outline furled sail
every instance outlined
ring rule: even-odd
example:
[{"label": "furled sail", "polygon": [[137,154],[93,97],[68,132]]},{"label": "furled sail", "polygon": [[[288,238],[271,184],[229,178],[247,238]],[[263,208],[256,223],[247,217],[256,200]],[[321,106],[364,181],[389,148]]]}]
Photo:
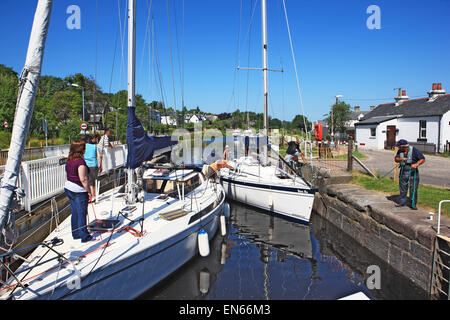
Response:
[{"label": "furled sail", "polygon": [[155,151],[161,149],[168,147],[177,143],[177,141],[172,141],[170,136],[158,137],[152,136],[148,136],[140,121],[136,116],[135,112],[135,108],[128,108],[127,138],[128,153],[127,158],[127,169],[137,169],[143,162],[151,160]]}]

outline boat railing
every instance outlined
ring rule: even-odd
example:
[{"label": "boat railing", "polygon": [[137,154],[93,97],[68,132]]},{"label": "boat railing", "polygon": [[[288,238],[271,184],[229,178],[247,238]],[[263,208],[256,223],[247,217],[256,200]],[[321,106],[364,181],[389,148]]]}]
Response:
[{"label": "boat railing", "polygon": [[[65,156],[56,156],[35,160],[22,162],[19,174],[17,187],[24,190],[25,194],[24,198],[20,199],[19,203],[26,212],[31,212],[32,206],[43,201],[50,199],[55,196],[64,192],[64,186],[66,179],[66,175],[64,163]],[[111,149],[106,150],[103,154],[103,169],[99,176],[102,176],[113,170],[121,168],[126,165],[127,151],[126,145],[121,145]],[[5,166],[0,166],[0,174],[5,170]]]}]

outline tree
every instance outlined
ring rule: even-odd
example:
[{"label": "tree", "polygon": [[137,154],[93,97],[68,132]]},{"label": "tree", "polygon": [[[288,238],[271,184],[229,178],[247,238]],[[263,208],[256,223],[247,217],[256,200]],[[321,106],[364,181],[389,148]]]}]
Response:
[{"label": "tree", "polygon": [[[292,121],[292,125],[291,129],[295,129],[300,130],[304,132],[311,130],[311,122],[308,121],[307,118],[302,115],[296,115]],[[306,129],[305,127],[305,122],[307,127]]]},{"label": "tree", "polygon": [[16,106],[18,90],[18,80],[17,73],[13,71],[14,70],[3,65],[0,65],[0,121],[2,125],[5,120],[12,125]]},{"label": "tree", "polygon": [[351,112],[351,106],[343,101],[337,103],[332,106],[328,116],[325,120],[329,128],[333,128],[333,134],[337,133],[335,132],[345,133],[347,126],[346,125],[350,118]]}]

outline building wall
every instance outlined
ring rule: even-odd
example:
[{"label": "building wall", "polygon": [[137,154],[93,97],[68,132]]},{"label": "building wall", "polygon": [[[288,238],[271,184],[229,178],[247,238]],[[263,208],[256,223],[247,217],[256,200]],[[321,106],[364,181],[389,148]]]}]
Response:
[{"label": "building wall", "polygon": [[441,147],[440,148],[440,152],[443,152],[446,141],[449,141],[450,143],[450,111],[449,111],[443,115],[441,121],[441,136],[440,143]]},{"label": "building wall", "polygon": [[[358,147],[374,149],[378,149],[377,142],[377,137],[372,137],[371,134],[371,128],[377,128],[377,127],[376,123],[372,125],[360,125],[356,126],[356,137],[355,137]],[[365,144],[363,145],[360,144]]]},{"label": "building wall", "polygon": [[399,131],[398,135],[400,139],[405,139],[410,142],[417,142],[417,139],[419,139],[419,124],[421,120],[426,120],[426,135],[427,143],[432,143],[437,146],[438,142],[439,128],[439,117],[437,116],[435,117],[425,117],[403,118],[398,118],[398,127]]},{"label": "building wall", "polygon": [[[379,124],[375,124],[361,125],[356,126],[356,142],[359,147],[371,149],[384,149],[385,145],[385,142],[387,138],[386,134],[387,126],[392,125],[398,126],[397,119],[386,121]],[[371,136],[371,128],[376,128],[376,136]],[[396,140],[398,140],[398,136],[396,136]],[[362,142],[365,145],[361,145]]]}]

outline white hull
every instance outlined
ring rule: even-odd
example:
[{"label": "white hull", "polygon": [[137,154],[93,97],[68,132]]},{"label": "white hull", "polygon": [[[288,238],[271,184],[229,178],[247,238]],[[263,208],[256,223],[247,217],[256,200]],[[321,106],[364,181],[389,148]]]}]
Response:
[{"label": "white hull", "polygon": [[[199,224],[195,224],[184,232],[176,237],[159,244],[151,247],[133,256],[126,260],[104,269],[96,274],[90,274],[90,281],[82,281],[83,287],[79,290],[61,297],[63,299],[90,300],[94,298],[101,300],[134,299],[148,290],[181,267],[192,258],[198,255],[198,247],[197,234],[201,227]],[[215,235],[219,225],[219,216],[223,209],[223,204],[215,209],[204,222],[207,223],[203,228],[208,234],[210,241]],[[51,300],[55,297],[49,297]]]},{"label": "white hull", "polygon": [[314,199],[314,191],[299,179],[298,183],[288,179],[280,179],[270,172],[275,172],[273,167],[262,167],[258,169],[253,166],[247,166],[242,169],[246,172],[250,171],[259,177],[243,174],[234,175],[228,170],[224,170],[224,174],[220,174],[220,181],[228,198],[284,217],[305,223],[309,223]]},{"label": "white hull", "polygon": [[[13,292],[13,298],[26,300],[35,299],[66,299],[89,300],[134,299],[167,277],[199,253],[198,234],[201,229],[207,232],[209,241],[213,238],[220,224],[220,216],[224,210],[225,194],[220,184],[214,187],[205,183],[187,195],[185,200],[157,200],[155,194],[147,194],[144,203],[135,203],[136,210],[130,213],[127,220],[120,216],[120,222],[114,233],[104,233],[94,241],[83,243],[72,238],[70,216],[63,222],[47,237],[46,241],[56,238],[64,241],[53,248],[67,259],[59,263],[56,254],[43,246],[38,246],[17,271],[18,277],[27,287],[23,289],[19,287]],[[89,205],[89,221],[105,218],[114,204],[112,216],[116,217],[118,212],[127,205],[116,189],[100,196],[99,204]],[[160,214],[178,208],[188,210],[187,214],[171,221],[162,219]],[[141,230],[138,222],[133,224],[134,230],[125,230],[131,220],[138,221],[145,211],[143,229],[146,233],[142,236],[135,236],[132,232]],[[2,288],[0,298],[8,298],[11,290]],[[112,203],[110,199],[112,195],[117,199]],[[11,279],[10,285],[13,286],[17,283]],[[198,200],[190,201],[188,197],[194,197]]]}]

